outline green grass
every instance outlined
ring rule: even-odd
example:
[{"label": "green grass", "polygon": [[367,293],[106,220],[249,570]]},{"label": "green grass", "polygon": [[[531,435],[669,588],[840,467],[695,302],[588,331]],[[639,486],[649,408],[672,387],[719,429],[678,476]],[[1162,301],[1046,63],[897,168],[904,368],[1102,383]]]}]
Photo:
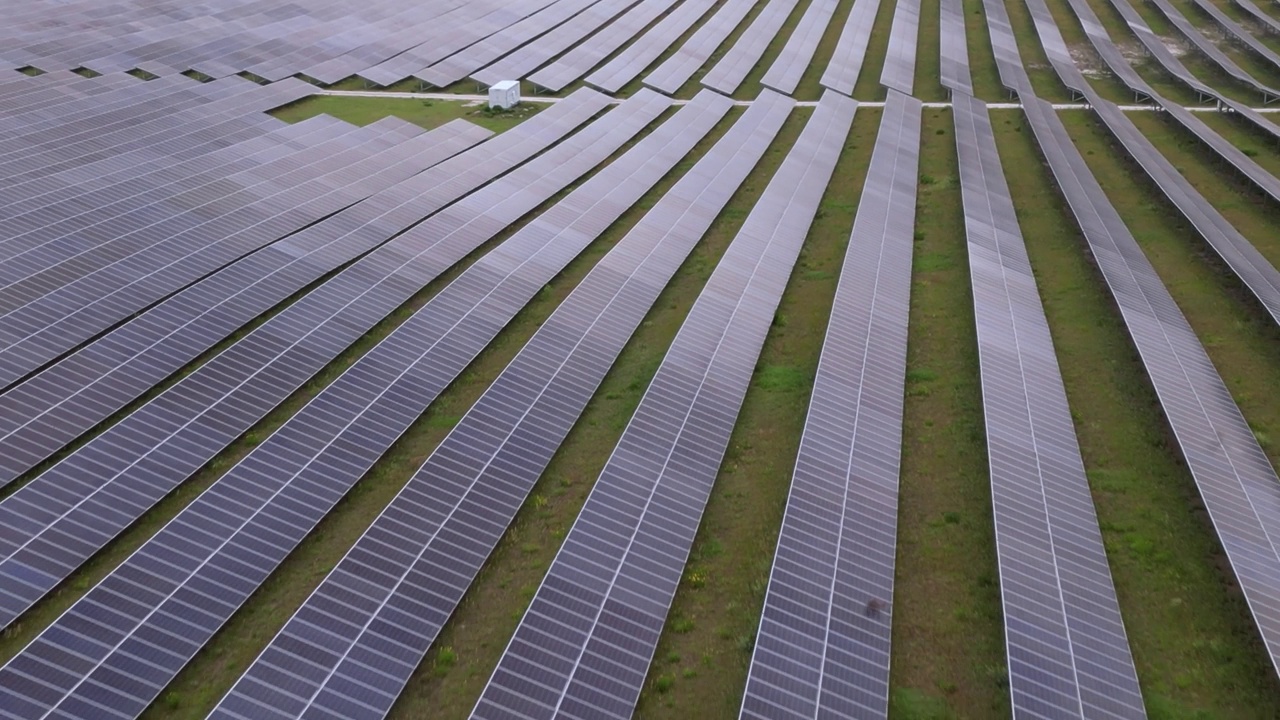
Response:
[{"label": "green grass", "polygon": [[965,15],[966,36],[972,85],[976,97],[989,101],[1005,101],[1008,97],[1008,92],[1004,87],[1000,79],[990,39],[990,35],[987,31],[985,11],[982,0],[963,0],[962,4]]},{"label": "green grass", "polygon": [[[657,692],[656,682],[664,668],[653,668],[637,708],[636,718],[703,717],[733,717],[738,711],[793,468],[831,306],[859,194],[881,114],[866,108],[859,110],[833,176],[841,180],[829,186],[777,311],[786,323],[774,322],[764,345],[699,530],[685,576],[674,600],[670,618],[692,619],[694,626],[679,634],[671,622],[660,640],[656,656],[680,655],[683,668],[696,670],[696,680],[679,679],[665,692]],[[802,120],[799,116],[785,139],[789,142]],[[813,271],[831,273],[820,277],[807,274]]]},{"label": "green grass", "polygon": [[917,44],[915,74],[913,86],[913,96],[926,101],[939,101],[946,100],[948,94],[941,84],[940,31],[940,0],[921,0]]},{"label": "green grass", "polygon": [[[1127,335],[1085,247],[1047,179],[1033,172],[1035,153],[1018,117],[997,125],[997,136],[1025,232],[1034,218],[1036,232],[1028,232],[1028,245],[1055,341],[1134,658],[1152,717],[1272,717],[1280,708],[1277,684],[1242,597],[1228,574],[1221,551]],[[1267,333],[1244,306],[1232,299],[1219,270],[1205,259],[1185,225],[1120,158],[1121,154],[1088,113],[1062,114],[1075,143],[1202,338],[1223,338],[1209,344],[1209,351],[1251,421],[1276,414],[1265,398],[1278,370],[1274,326]]]},{"label": "green grass", "polygon": [[323,113],[354,124],[363,126],[389,116],[395,116],[429,129],[437,127],[455,119],[461,118],[496,132],[501,132],[513,127],[545,107],[544,103],[523,103],[509,111],[502,112],[490,111],[482,105],[472,106],[462,101],[338,96],[313,96],[272,111],[273,115],[287,122],[297,122]]},{"label": "green grass", "polygon": [[950,111],[926,109],[923,127],[913,278],[908,345],[908,383],[905,410],[893,624],[891,681],[893,718],[959,717],[968,718],[1009,716],[1009,703],[1005,686],[1004,655],[975,332],[954,136]]}]

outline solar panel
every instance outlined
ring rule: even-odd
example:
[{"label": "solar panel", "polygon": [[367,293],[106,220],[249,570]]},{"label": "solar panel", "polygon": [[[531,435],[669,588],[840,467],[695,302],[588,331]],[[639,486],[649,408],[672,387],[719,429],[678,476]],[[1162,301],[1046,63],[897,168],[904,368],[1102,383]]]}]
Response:
[{"label": "solar panel", "polygon": [[914,78],[917,38],[919,32],[920,0],[903,0],[896,3],[894,15],[880,82],[886,87],[909,95],[912,91]]},{"label": "solar panel", "polygon": [[750,666],[740,714],[741,718],[886,717],[888,705],[890,627],[896,542],[897,500],[921,115],[921,102],[891,90],[886,104],[830,316]]},{"label": "solar panel", "polygon": [[[367,704],[369,716],[384,714],[440,629],[613,362],[662,289],[753,166],[788,114],[791,103],[775,96],[756,105],[649,211],[580,284],[443,442],[404,489],[222,701],[213,716],[236,717],[266,705],[281,717],[299,717],[307,713],[343,713],[357,701]],[[367,668],[377,668],[384,693],[356,698],[351,692]],[[732,102],[707,91],[698,101],[713,115],[726,113]],[[281,672],[312,678],[281,693],[271,680]],[[381,574],[373,575],[366,569],[375,561]]]},{"label": "solar panel", "polygon": [[[82,66],[101,72],[118,72],[138,68],[166,77],[191,68],[217,79],[245,70],[273,82],[302,72],[328,83],[382,65],[383,69],[372,73],[393,82],[439,59],[426,46],[439,39],[466,36],[466,42],[452,49],[453,53],[504,29],[525,16],[551,4],[550,0],[516,3],[450,0],[431,2],[313,3],[307,6],[253,2],[214,2],[203,6],[200,15],[176,4],[128,0],[107,7],[99,3],[64,3],[6,7],[6,26],[0,39],[5,63],[15,68],[30,65],[49,70],[66,70]],[[430,60],[407,64],[387,62],[415,50]],[[399,73],[386,78],[387,70]]]},{"label": "solar panel", "polygon": [[822,87],[848,95],[852,95],[864,61],[871,34],[880,4],[880,0],[855,0],[836,47],[820,80]]},{"label": "solar panel", "polygon": [[940,0],[940,79],[942,86],[948,90],[973,95],[968,61],[968,51],[966,41],[964,10],[961,0]]},{"label": "solar panel", "polygon": [[1050,333],[1000,161],[985,104],[963,93],[954,93],[953,104],[978,343],[1011,698],[1014,716],[1145,718],[1144,705],[1111,576]]},{"label": "solar panel", "polygon": [[[472,227],[463,218],[467,233],[454,237],[435,226],[420,225],[307,295],[0,503],[7,529],[0,537],[0,574],[15,580],[0,586],[0,618],[5,626],[153,503],[201,467],[436,275],[501,230],[506,224]],[[358,255],[562,137],[600,109],[608,100],[591,92],[582,101],[542,113],[525,133],[507,134],[471,152],[429,170],[358,206],[362,211],[314,227],[271,248],[285,251],[264,258],[292,281],[308,271],[310,250],[333,255],[332,241],[361,238],[343,251]],[[531,202],[526,211],[589,169],[591,158],[604,159],[615,145],[600,138],[601,131],[589,128],[583,141],[576,137],[540,158],[535,180],[546,194],[522,193],[517,202]],[[250,300],[275,284],[274,271],[261,277]],[[490,193],[487,208],[497,204]],[[556,174],[547,182],[547,167]],[[508,194],[520,192],[503,185]]]},{"label": "solar panel", "polygon": [[750,214],[692,308],[500,660],[471,716],[475,718],[630,718],[752,372],[778,302],[846,138],[856,106],[854,101],[827,93]]},{"label": "solar panel", "polygon": [[638,39],[630,43],[615,57],[586,77],[587,83],[606,92],[615,93],[634,80],[663,54],[673,43],[673,38],[679,38],[704,16],[715,4],[715,0],[683,0]]},{"label": "solar panel", "polygon": [[747,28],[737,39],[734,44],[706,74],[701,81],[703,85],[727,94],[735,92],[753,68],[759,63],[767,48],[784,24],[799,0],[770,0]]},{"label": "solar panel", "polygon": [[645,77],[643,84],[668,94],[675,94],[702,67],[747,15],[755,4],[754,0],[726,0],[708,20],[696,30],[678,50]]},{"label": "solar panel", "polygon": [[[17,707],[35,703],[67,716],[86,715],[87,703],[97,702],[124,716],[136,716],[264,578],[503,327],[559,271],[679,161],[716,120],[689,106],[545,213],[480,260],[346,372],[183,511],[125,563],[94,588],[0,671],[0,695]],[[66,631],[101,613],[115,613],[129,621],[94,628],[94,637],[115,640],[85,648],[99,663],[91,669],[78,661],[58,668],[61,692],[29,694],[24,675],[50,666],[44,648],[66,647]],[[631,100],[635,112],[614,111],[608,141],[620,145],[659,114],[669,102],[651,93]],[[134,659],[139,651],[150,652],[151,668],[140,674]],[[592,162],[583,151],[571,162]],[[176,624],[181,635],[162,635]],[[172,564],[161,570],[154,564],[158,559]],[[142,650],[159,645],[160,653]]]},{"label": "solar panel", "polygon": [[812,0],[783,48],[761,80],[761,84],[785,94],[793,93],[811,62],[821,40],[838,4],[838,0]]}]

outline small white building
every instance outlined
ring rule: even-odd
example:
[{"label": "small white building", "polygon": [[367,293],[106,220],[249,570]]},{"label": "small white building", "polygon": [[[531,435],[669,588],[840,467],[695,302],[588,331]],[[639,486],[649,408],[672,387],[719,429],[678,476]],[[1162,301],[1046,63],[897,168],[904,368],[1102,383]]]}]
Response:
[{"label": "small white building", "polygon": [[488,107],[493,108],[509,109],[520,103],[520,82],[512,80],[498,82],[490,86],[489,90]]}]

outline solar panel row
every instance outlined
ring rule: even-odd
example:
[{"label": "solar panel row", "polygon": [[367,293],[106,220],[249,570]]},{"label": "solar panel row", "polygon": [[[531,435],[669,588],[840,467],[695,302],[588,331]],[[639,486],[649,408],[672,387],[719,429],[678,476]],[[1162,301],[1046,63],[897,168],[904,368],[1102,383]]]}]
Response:
[{"label": "solar panel row", "polygon": [[[256,252],[170,298],[0,396],[0,484],[7,484],[105,419],[220,340],[293,293],[377,243],[371,233],[341,249],[331,236],[321,246],[308,248],[303,241],[321,236],[322,230],[313,229]],[[347,171],[360,180],[317,193],[296,209],[300,214],[323,216],[383,190],[481,140],[488,133],[459,121],[395,146],[363,162],[350,165]],[[157,293],[149,281],[151,275],[140,274],[122,291],[98,299],[104,302],[123,302],[128,292],[152,294],[135,296],[135,302],[145,307]],[[205,273],[199,263],[173,264],[152,275],[171,275],[179,282],[191,282]],[[57,324],[45,329],[43,347],[49,348],[62,332]],[[200,254],[220,261],[215,243]]]},{"label": "solar panel row", "polygon": [[855,0],[831,58],[820,79],[820,83],[823,87],[851,96],[862,68],[874,23],[880,4],[880,0]]},{"label": "solar panel row", "polygon": [[[585,75],[609,56],[638,35],[647,27],[677,4],[677,0],[645,0],[632,7],[618,19],[545,67],[529,76],[530,81],[540,87],[557,92]],[[635,70],[632,78],[642,70],[642,66]]]},{"label": "solar panel row", "polygon": [[645,77],[643,84],[668,94],[674,94],[699,70],[742,22],[755,4],[754,0],[725,0],[711,17],[697,29],[679,49]]},{"label": "solar panel row", "polygon": [[701,85],[732,95],[763,56],[768,46],[781,29],[797,4],[799,0],[768,0],[768,2],[723,56],[702,78]]},{"label": "solar panel row", "polygon": [[611,60],[599,67],[586,78],[587,83],[606,92],[615,93],[634,80],[695,24],[716,4],[714,0],[684,0],[667,13],[642,36],[629,44]]},{"label": "solar panel row", "polygon": [[[434,277],[489,237],[479,233],[461,236],[457,245],[436,246],[444,265],[435,265],[435,254],[419,257],[440,238],[421,224],[388,247],[370,255],[297,302],[1,503],[8,524],[0,538],[5,555],[0,570],[16,581],[0,589],[0,619],[9,622],[145,510],[227,446],[321,368]],[[597,97],[544,114],[544,122],[525,124],[531,131],[476,155],[468,153],[424,173],[431,184],[416,183],[405,195],[385,194],[362,204],[371,215],[348,215],[297,237],[316,244],[288,244],[265,258],[268,270],[248,295],[250,301],[275,284],[277,269],[292,282],[313,268],[302,250],[319,249],[321,259],[330,259],[337,248],[358,253],[368,251],[392,235],[553,142],[593,115],[607,99]],[[551,194],[588,169],[590,159],[602,160],[617,145],[589,129],[588,152],[578,143],[561,153],[547,154],[535,181],[543,180]],[[562,182],[545,182],[547,167],[564,174]],[[371,230],[381,235],[337,244],[332,240],[363,236]],[[232,284],[229,294],[233,303],[245,284]],[[606,128],[632,115],[630,109]],[[397,190],[423,176],[418,176],[392,189]]]},{"label": "solar panel row", "polygon": [[888,711],[890,630],[896,544],[898,486],[921,114],[921,102],[890,89],[847,250],[823,346],[748,675],[740,716],[746,718],[886,717]]},{"label": "solar panel row", "polygon": [[953,104],[979,354],[1011,696],[1014,716],[1145,718],[1141,694],[1050,333],[996,147],[985,103],[956,91]]},{"label": "solar panel row", "polygon": [[[1274,666],[1280,657],[1280,602],[1280,557],[1276,555],[1274,538],[1280,535],[1280,481],[1197,337],[1081,157],[1051,105],[1033,96],[1028,83],[1019,90],[1030,125],[1100,268],[1155,390],[1260,632]],[[1007,47],[1012,44],[1012,33],[997,40],[993,34],[993,45]],[[1005,78],[1019,81],[1012,69],[1004,69]],[[988,15],[997,2],[988,2]]]},{"label": "solar panel row", "polygon": [[793,93],[811,62],[819,44],[838,5],[838,0],[811,0],[799,22],[781,51],[761,80],[761,84],[785,94]]},{"label": "solar panel row", "polygon": [[[362,703],[361,714],[384,715],[457,604],[612,363],[672,275],[742,181],[789,113],[790,101],[772,98],[752,108],[655,206],[587,276],[432,455],[398,497],[301,608],[220,705],[214,717],[297,717],[314,714],[316,708],[339,715],[350,712],[352,699]],[[707,91],[698,101],[713,113],[726,113],[732,102]],[[361,681],[372,673],[377,682]]]},{"label": "solar panel row", "polygon": [[[334,382],[73,607],[0,672],[0,688],[23,713],[49,711],[91,718],[101,705],[127,717],[139,714],[178,670],[440,392],[544,284],[675,165],[712,124],[694,108],[673,118],[466,272]],[[620,144],[650,122],[669,102],[653,94],[632,99],[633,110],[615,119],[606,138]],[[50,664],[43,648],[60,648],[96,659],[94,663]],[[64,632],[80,628],[81,618],[104,614],[117,620],[78,636]]]},{"label": "solar panel row", "polygon": [[913,87],[915,68],[917,37],[919,33],[920,7],[920,0],[900,0],[896,5],[880,81],[885,87],[910,95]]},{"label": "solar panel row", "polygon": [[940,81],[942,86],[950,92],[973,94],[972,84],[968,61],[968,52],[965,28],[964,8],[960,0],[940,0]]},{"label": "solar panel row", "polygon": [[856,106],[855,101],[828,93],[739,231],[687,317],[498,664],[472,715],[477,718],[627,718],[631,715],[754,366],[778,302],[846,138]]},{"label": "solar panel row", "polygon": [[577,44],[635,4],[637,0],[598,0],[589,7],[538,39],[536,43],[527,44],[498,61],[471,74],[472,78],[481,84],[490,85],[504,80],[521,79]]}]

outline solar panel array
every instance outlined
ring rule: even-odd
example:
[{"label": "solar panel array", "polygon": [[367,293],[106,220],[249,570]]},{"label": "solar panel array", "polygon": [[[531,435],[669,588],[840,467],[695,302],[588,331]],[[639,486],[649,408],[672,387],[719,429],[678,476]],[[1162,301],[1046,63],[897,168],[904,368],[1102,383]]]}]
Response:
[{"label": "solar panel array", "polygon": [[780,298],[847,135],[857,103],[828,92],[756,204],[695,303],[533,599],[474,710],[473,718],[630,717],[754,366]]},{"label": "solar panel array", "polygon": [[978,343],[1012,705],[1015,716],[1144,718],[1144,707],[1091,496],[1049,330],[1002,169],[985,103],[957,92],[953,101]]},{"label": "solar panel array", "polygon": [[[536,85],[552,91],[559,91],[588,73],[608,56],[626,44],[657,19],[666,14],[677,4],[676,0],[647,0],[633,6],[620,17],[605,28],[546,66],[529,76],[529,80]],[[640,62],[633,52],[632,57],[623,61],[619,69]],[[632,80],[642,70],[642,66],[631,76]],[[687,11],[684,16],[698,17]]]},{"label": "solar panel array", "polygon": [[[0,717],[135,718],[538,292],[671,173],[681,175],[547,320],[214,709],[216,719],[386,716],[629,340],[693,249],[777,138],[840,2],[786,0],[340,0],[282,5],[272,0],[0,2],[0,67],[32,71],[0,76],[0,485],[0,558],[0,628],[12,628],[169,494],[383,322],[394,329],[91,589],[0,668]],[[473,718],[631,718],[770,324],[848,137],[880,0],[854,0],[820,82],[827,91],[693,306],[473,709]],[[741,718],[887,717],[899,464],[922,103],[912,97],[921,2],[896,0],[881,77],[887,100],[830,317],[740,708]],[[985,103],[973,97],[962,0],[940,1],[940,83],[951,93],[976,324],[1009,682],[1014,717],[1146,717],[1057,361]],[[1001,82],[1013,91],[1125,323],[1275,668],[1280,671],[1280,478],[1194,332],[1106,196],[1052,106],[1034,96],[1003,2],[983,0]],[[431,85],[521,79],[557,92],[581,80],[614,94],[641,77],[648,88],[623,101],[582,89],[499,136],[459,119],[429,131],[392,117],[360,127],[323,114],[291,125],[266,114],[353,74],[385,86],[409,78]],[[1045,0],[1024,0],[1052,69],[1278,322],[1280,273],[1082,71]],[[1271,200],[1280,200],[1280,180],[1242,148],[1144,80],[1087,0],[1066,0],[1093,48],[1137,100],[1148,100]],[[1158,13],[1229,80],[1271,102],[1280,92],[1239,65],[1201,25],[1206,19],[1263,62],[1280,69],[1280,55],[1252,32],[1280,22],[1249,0],[1232,10],[1199,0],[1195,19],[1168,0],[1152,0]],[[1280,125],[1193,73],[1129,0],[1108,0],[1163,73],[1277,139]],[[734,95],[774,47],[761,92],[730,127]],[[682,160],[721,125],[726,132],[684,172]],[[430,289],[433,297],[403,322],[392,313]],[[693,79],[707,87],[690,101],[668,99]],[[432,283],[475,254],[474,262],[438,291]]]},{"label": "solar panel array", "polygon": [[701,80],[701,84],[727,94],[733,93],[762,58],[767,48],[798,4],[798,0],[768,0],[768,2],[729,49]]},{"label": "solar panel array", "polygon": [[[0,574],[15,581],[0,590],[0,620],[7,624],[151,505],[233,441],[410,296],[503,227],[468,226],[457,238],[436,223],[422,224],[346,270],[282,312],[0,504],[6,522]],[[608,100],[589,91],[582,101],[542,114],[541,122],[525,124],[528,131],[501,137],[477,156],[469,153],[402,184],[376,199],[363,222],[338,221],[327,233],[322,225],[314,237],[334,239],[370,226],[386,233],[364,247],[366,251],[396,232],[560,138],[601,109]],[[538,170],[521,178],[546,187],[545,194],[521,193],[526,211],[586,171],[629,137],[626,132],[638,106],[651,115],[664,106],[643,98],[614,119],[540,159]],[[487,193],[482,199],[490,207],[503,197]],[[524,186],[502,186],[508,194],[520,193]],[[602,138],[611,128],[618,139]]]},{"label": "solar panel array", "polygon": [[[789,112],[791,101],[775,96],[753,106],[732,128],[595,267],[434,452],[402,492],[308,600],[221,703],[214,717],[300,717],[315,707],[337,714],[352,713],[352,695],[359,693],[362,714],[384,714],[460,600],[610,366],[669,279],[745,177]],[[706,108],[726,113],[731,102],[704,91]],[[377,697],[361,691],[368,685],[384,690]],[[292,677],[287,686],[277,680],[284,674]],[[361,681],[374,671],[377,683]]]},{"label": "solar panel array", "polygon": [[741,710],[741,718],[885,717],[888,713],[890,626],[895,562],[899,471],[922,103],[890,89],[834,300],[770,577]]},{"label": "solar panel array", "polygon": [[[322,230],[314,227],[263,248],[172,297],[54,365],[0,395],[0,484],[7,484],[102,421],[245,323],[369,247],[370,237],[342,248],[332,241],[307,249],[307,240],[321,237]],[[323,216],[359,200],[361,195],[375,195],[487,137],[488,132],[460,121],[393,146],[364,161],[347,166],[348,172],[363,179],[327,192],[316,192],[295,208],[302,216]],[[219,242],[211,242],[188,262],[172,263],[152,273],[140,273],[120,291],[97,298],[96,303],[143,308],[161,294],[157,289],[198,279],[213,261],[223,264],[241,253],[222,250]],[[52,324],[33,335],[50,356],[72,345],[61,326],[72,323],[85,329],[87,313],[73,313],[66,321]]]},{"label": "solar panel array", "polygon": [[848,95],[852,94],[866,56],[866,52],[880,5],[880,0],[855,0],[836,46],[819,82],[823,87]]},{"label": "solar panel array", "polygon": [[838,4],[838,0],[812,0],[786,43],[761,80],[762,85],[786,94],[793,93],[811,62]]},{"label": "solar panel array", "polygon": [[644,84],[657,90],[670,94],[677,92],[708,60],[742,22],[755,4],[754,0],[725,0],[711,16],[667,59],[645,77]]},{"label": "solar panel array", "polygon": [[[342,206],[307,202],[326,189],[363,180],[379,169],[366,163],[359,166],[367,175],[357,176],[348,165],[382,148],[386,141],[374,136],[361,147],[344,147],[368,132],[348,133],[340,126],[333,128],[342,135],[241,174],[218,177],[205,185],[167,201],[164,190],[155,192],[159,199],[111,218],[71,231],[6,259],[0,301],[0,354],[5,366],[0,381],[7,384],[193,280],[243,255],[323,218]],[[392,120],[377,128],[395,143],[421,131],[405,122]],[[395,157],[383,154],[380,165]]]},{"label": "solar panel array", "polygon": [[[548,0],[506,3],[489,0],[465,3],[455,0],[428,3],[344,1],[307,6],[221,0],[202,6],[199,12],[175,2],[138,2],[131,0],[104,11],[98,3],[76,2],[34,6],[12,2],[2,7],[8,21],[0,39],[0,63],[12,68],[32,66],[49,71],[86,67],[104,73],[138,68],[164,77],[191,69],[216,79],[244,71],[273,82],[298,74],[329,84],[360,73],[381,84],[393,83],[505,30],[553,3]],[[539,35],[551,26],[529,34],[518,31],[503,35],[507,52]]]},{"label": "solar panel array", "polygon": [[[1034,97],[1028,84],[1020,93],[1027,118],[1052,172],[1082,230],[1151,381],[1252,614],[1273,665],[1280,665],[1280,583],[1280,561],[1274,540],[1280,533],[1280,480],[1196,335],[1085,163],[1050,104]],[[992,43],[1009,47],[1012,33]],[[1004,32],[1004,26],[989,25],[993,32]]]},{"label": "solar panel array", "polygon": [[[136,716],[243,601],[410,424],[547,282],[678,162],[721,116],[691,104],[560,202],[480,260],[361,359],[181,513],[119,568],[94,588],[0,671],[0,696],[26,712],[39,707],[74,716],[88,716],[91,704],[105,704],[119,715]],[[670,102],[651,93],[633,98],[631,108],[604,136],[619,145],[649,123]],[[63,649],[96,658],[96,666],[50,664],[49,652]],[[106,613],[121,620],[83,636],[74,634],[84,619]],[[138,657],[147,658],[153,666],[136,676]],[[47,683],[53,680],[60,692],[49,693]],[[30,678],[42,678],[46,686],[33,685]],[[588,162],[581,153],[572,162]],[[181,627],[178,636],[164,633]]]},{"label": "solar panel array", "polygon": [[586,77],[587,83],[606,92],[615,93],[634,80],[660,57],[672,43],[672,39],[683,35],[715,5],[715,0],[683,0],[638,39],[628,45],[613,58],[599,67]]}]

